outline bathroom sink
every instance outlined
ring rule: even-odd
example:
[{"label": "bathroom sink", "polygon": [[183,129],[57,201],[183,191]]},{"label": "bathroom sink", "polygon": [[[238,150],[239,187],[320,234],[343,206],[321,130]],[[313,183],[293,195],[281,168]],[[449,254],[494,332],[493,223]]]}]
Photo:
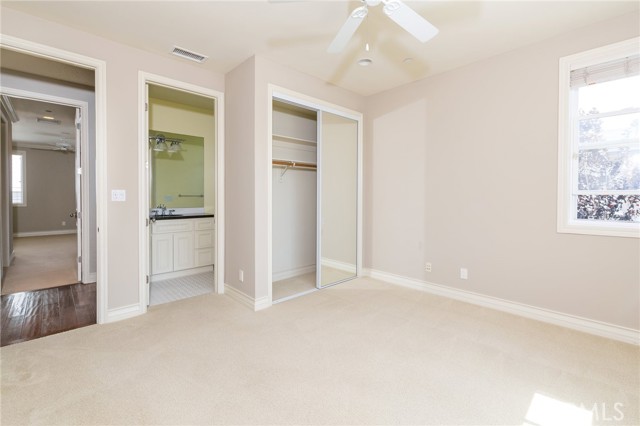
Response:
[{"label": "bathroom sink", "polygon": [[150,218],[158,220],[176,218],[185,216],[182,214],[166,214],[164,215],[151,215]]}]

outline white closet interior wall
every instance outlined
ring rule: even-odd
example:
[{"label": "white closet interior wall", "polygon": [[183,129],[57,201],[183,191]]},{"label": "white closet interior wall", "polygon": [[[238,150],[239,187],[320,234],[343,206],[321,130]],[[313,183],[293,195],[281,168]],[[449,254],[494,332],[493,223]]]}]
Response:
[{"label": "white closet interior wall", "polygon": [[[287,169],[283,175],[284,167],[272,167],[272,174],[273,272],[272,281],[277,281],[316,271],[316,196],[317,174],[315,170]],[[317,123],[315,111],[304,110],[274,101],[273,112],[273,136],[272,159],[296,161],[316,164],[317,156]]]}]

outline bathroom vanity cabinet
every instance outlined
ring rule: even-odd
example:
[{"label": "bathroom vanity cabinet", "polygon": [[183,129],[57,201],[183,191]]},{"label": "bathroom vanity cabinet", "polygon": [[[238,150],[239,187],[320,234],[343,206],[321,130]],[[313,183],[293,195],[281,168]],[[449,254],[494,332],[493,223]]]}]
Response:
[{"label": "bathroom vanity cabinet", "polygon": [[157,220],[151,227],[151,266],[152,280],[176,277],[201,272],[203,268],[213,265],[214,253],[214,217],[201,217],[199,218],[188,218],[164,220]]}]

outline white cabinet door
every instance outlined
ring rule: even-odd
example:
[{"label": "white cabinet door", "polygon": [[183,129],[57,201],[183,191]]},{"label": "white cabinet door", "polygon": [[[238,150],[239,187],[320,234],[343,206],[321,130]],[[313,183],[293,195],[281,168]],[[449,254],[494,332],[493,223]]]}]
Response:
[{"label": "white cabinet door", "polygon": [[173,234],[152,234],[151,239],[152,245],[151,249],[152,259],[152,265],[151,270],[153,274],[165,273],[173,271],[174,256],[173,239]]},{"label": "white cabinet door", "polygon": [[173,243],[174,247],[173,256],[173,270],[176,271],[192,268],[194,267],[194,236],[193,232],[179,232],[173,234]]},{"label": "white cabinet door", "polygon": [[195,252],[196,262],[195,266],[198,267],[213,265],[214,261],[213,260],[213,248],[206,248],[202,249],[197,249]]}]

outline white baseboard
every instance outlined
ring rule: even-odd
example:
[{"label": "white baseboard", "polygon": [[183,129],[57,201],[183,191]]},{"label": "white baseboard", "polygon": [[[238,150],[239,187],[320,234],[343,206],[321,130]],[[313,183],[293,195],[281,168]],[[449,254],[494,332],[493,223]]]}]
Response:
[{"label": "white baseboard", "polygon": [[108,310],[107,314],[106,323],[110,323],[134,317],[143,314],[140,304],[134,304],[118,308]]},{"label": "white baseboard", "polygon": [[342,271],[354,274],[356,274],[356,265],[332,259],[322,258],[321,261],[322,266],[325,266]]},{"label": "white baseboard", "polygon": [[269,300],[269,296],[265,296],[263,297],[255,300],[254,305],[254,311],[257,311],[268,308],[272,306],[272,304]]},{"label": "white baseboard", "polygon": [[282,280],[306,274],[311,272],[315,272],[316,268],[315,264],[311,265],[295,268],[288,270],[278,272],[274,272],[272,276],[272,280],[273,282]]},{"label": "white baseboard", "polygon": [[640,331],[612,324],[537,307],[471,292],[385,272],[369,269],[363,269],[363,275],[386,282],[454,299],[473,304],[486,307],[532,319],[561,326],[579,331],[636,345],[640,345]]},{"label": "white baseboard", "polygon": [[178,271],[166,273],[151,275],[150,280],[151,283],[164,280],[178,278],[198,274],[208,272],[213,272],[212,265],[207,266],[194,268]]},{"label": "white baseboard", "polygon": [[26,232],[22,232],[14,233],[13,236],[18,238],[23,237],[32,237],[45,236],[60,235],[75,234],[78,232],[74,229],[69,230],[62,230],[46,231]]},{"label": "white baseboard", "polygon": [[254,311],[262,310],[271,306],[268,296],[257,299],[247,295],[241,291],[225,283],[224,289],[224,293],[234,300],[251,309]]}]

